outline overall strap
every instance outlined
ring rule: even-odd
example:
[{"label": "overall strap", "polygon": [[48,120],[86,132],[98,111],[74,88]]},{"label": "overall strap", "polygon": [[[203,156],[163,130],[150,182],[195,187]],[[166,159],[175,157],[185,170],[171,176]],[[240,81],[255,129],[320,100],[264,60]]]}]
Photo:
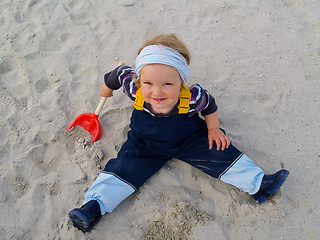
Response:
[{"label": "overall strap", "polygon": [[145,100],[142,94],[142,89],[141,87],[137,90],[136,94],[135,101],[133,104],[134,108],[138,110],[142,110],[144,109],[143,105],[144,105]]},{"label": "overall strap", "polygon": [[[178,108],[179,110],[179,114],[186,114],[190,108],[189,104],[190,102],[191,97],[191,93],[187,86],[185,85],[184,84],[181,88],[179,97],[180,101]],[[145,100],[142,94],[142,89],[141,87],[137,90],[136,94],[135,101],[133,104],[134,108],[138,110],[142,110],[144,109],[143,105],[144,105]]]},{"label": "overall strap", "polygon": [[179,99],[180,99],[180,102],[178,108],[179,110],[179,114],[186,114],[190,108],[189,103],[190,105],[191,93],[188,87],[187,87],[184,83],[182,87],[181,87]]}]

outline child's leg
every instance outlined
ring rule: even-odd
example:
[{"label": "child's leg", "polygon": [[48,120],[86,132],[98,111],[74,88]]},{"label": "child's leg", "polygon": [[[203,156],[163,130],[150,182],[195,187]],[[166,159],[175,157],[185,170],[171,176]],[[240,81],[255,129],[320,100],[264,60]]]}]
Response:
[{"label": "child's leg", "polygon": [[132,141],[128,140],[121,149],[116,159],[112,159],[106,164],[105,168],[95,181],[91,187],[87,192],[83,204],[85,204],[91,200],[95,200],[99,202],[102,216],[107,212],[111,212],[125,199],[129,196],[162,167],[169,159],[164,159],[150,151],[140,144]]},{"label": "child's leg", "polygon": [[251,195],[255,193],[259,190],[263,177],[265,174],[263,170],[260,167],[256,166],[254,162],[245,154],[241,154],[238,158],[234,160],[232,164],[220,174],[218,178],[222,181],[237,187],[241,190],[247,192]]},{"label": "child's leg", "polygon": [[198,133],[192,137],[192,139],[183,145],[177,158],[182,160],[197,168],[211,176],[219,179],[238,188],[243,191],[247,192],[252,195],[258,192],[264,175],[265,175],[264,171],[259,167],[255,165],[253,161],[247,156],[231,145],[226,149],[217,151],[215,145],[210,151],[208,144],[207,131],[203,131]]},{"label": "child's leg", "polygon": [[85,232],[90,231],[92,226],[96,223],[99,218],[107,212],[111,212],[125,199],[129,196],[164,165],[169,159],[160,157],[159,154],[153,153],[137,142],[133,142],[128,140],[121,149],[116,159],[111,159],[106,165],[104,170],[97,178],[87,192],[82,207],[71,210],[69,216],[75,226]]}]

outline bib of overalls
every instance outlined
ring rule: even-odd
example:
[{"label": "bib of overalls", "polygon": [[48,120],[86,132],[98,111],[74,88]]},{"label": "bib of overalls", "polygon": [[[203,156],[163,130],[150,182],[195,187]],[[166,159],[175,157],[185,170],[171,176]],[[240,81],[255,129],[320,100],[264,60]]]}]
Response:
[{"label": "bib of overalls", "polygon": [[146,146],[159,150],[166,150],[170,149],[175,148],[180,145],[188,138],[194,134],[202,129],[206,128],[205,121],[196,114],[192,116],[188,116],[187,114],[178,114],[161,118],[154,117],[147,113],[143,111],[134,110],[132,114],[130,126],[133,136],[140,142]]}]

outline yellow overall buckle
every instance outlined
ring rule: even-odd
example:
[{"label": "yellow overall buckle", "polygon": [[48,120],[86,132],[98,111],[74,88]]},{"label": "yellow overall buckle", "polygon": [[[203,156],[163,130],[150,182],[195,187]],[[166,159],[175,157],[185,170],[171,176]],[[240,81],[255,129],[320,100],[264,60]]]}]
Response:
[{"label": "yellow overall buckle", "polygon": [[134,108],[138,110],[142,110],[144,109],[143,104],[144,106],[144,101],[145,101],[143,96],[142,93],[142,89],[141,87],[137,90],[136,95],[135,102],[133,104]]},{"label": "yellow overall buckle", "polygon": [[180,91],[180,97],[179,95],[180,102],[178,107],[179,111],[179,114],[186,114],[190,108],[189,103],[190,105],[191,93],[187,86],[185,85],[184,84]]}]

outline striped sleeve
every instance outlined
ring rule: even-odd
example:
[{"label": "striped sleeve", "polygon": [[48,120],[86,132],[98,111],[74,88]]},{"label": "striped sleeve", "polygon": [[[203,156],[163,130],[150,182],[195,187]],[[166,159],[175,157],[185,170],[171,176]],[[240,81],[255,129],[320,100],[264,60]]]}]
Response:
[{"label": "striped sleeve", "polygon": [[218,107],[213,96],[207,91],[200,86],[201,85],[195,84],[190,90],[191,94],[192,94],[190,102],[190,108],[189,113],[192,113],[201,112],[201,115],[204,116],[208,115],[217,111]]},{"label": "striped sleeve", "polygon": [[117,90],[121,88],[122,87],[125,94],[129,96],[130,98],[134,100],[135,98],[135,92],[137,91],[137,87],[135,85],[134,80],[133,82],[132,77],[134,74],[134,69],[130,67],[125,65],[121,65],[112,71],[104,75],[104,81],[107,87],[108,87],[113,90]]}]

